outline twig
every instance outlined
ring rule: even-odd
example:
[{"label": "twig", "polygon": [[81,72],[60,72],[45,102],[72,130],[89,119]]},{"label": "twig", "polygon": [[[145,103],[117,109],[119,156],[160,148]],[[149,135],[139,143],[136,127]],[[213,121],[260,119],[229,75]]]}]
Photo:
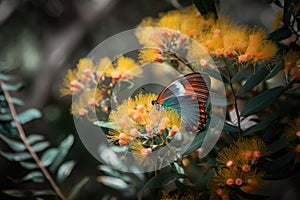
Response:
[{"label": "twig", "polygon": [[180,165],[183,169],[185,174],[191,185],[192,186],[194,186],[195,185],[191,179],[189,174],[185,166],[184,166],[182,158],[178,156],[174,150],[172,148],[166,140],[165,142],[161,135],[160,136],[159,134],[160,138],[166,146],[176,158],[176,159]]},{"label": "twig", "polygon": [[67,199],[65,197],[57,185],[48,171],[44,166],[38,156],[35,152],[32,147],[28,141],[23,128],[19,121],[16,110],[13,103],[10,95],[6,88],[6,87],[5,83],[1,80],[0,79],[1,87],[2,89],[9,106],[10,111],[13,119],[15,123],[19,134],[21,139],[25,146],[28,151],[42,172],[51,185],[54,190],[59,198],[62,200],[63,200]]},{"label": "twig", "polygon": [[231,91],[232,91],[232,93],[234,101],[234,105],[237,119],[238,125],[238,133],[240,139],[242,136],[241,124],[240,115],[238,109],[237,101],[237,97],[235,93],[231,79],[232,79],[229,69],[229,67],[225,58],[224,56],[223,58],[226,70],[228,75],[228,79]]}]

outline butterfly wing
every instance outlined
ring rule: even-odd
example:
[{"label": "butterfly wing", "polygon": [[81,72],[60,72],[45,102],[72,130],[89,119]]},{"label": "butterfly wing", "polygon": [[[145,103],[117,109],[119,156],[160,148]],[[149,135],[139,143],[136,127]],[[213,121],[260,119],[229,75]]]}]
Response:
[{"label": "butterfly wing", "polygon": [[175,96],[177,97],[184,96],[193,96],[199,99],[202,103],[206,103],[206,102],[208,98],[210,86],[210,80],[208,76],[204,74],[196,73],[191,73],[179,78],[173,82],[161,92],[156,101],[157,103],[162,105],[164,101]]},{"label": "butterfly wing", "polygon": [[207,116],[205,110],[205,104],[208,98],[210,85],[210,81],[209,76],[198,73],[193,73],[184,76],[173,82],[161,92],[156,101],[156,103],[161,105],[164,107],[172,109],[176,111],[183,117],[186,127],[190,131],[200,131],[204,130],[204,126],[206,122]]}]

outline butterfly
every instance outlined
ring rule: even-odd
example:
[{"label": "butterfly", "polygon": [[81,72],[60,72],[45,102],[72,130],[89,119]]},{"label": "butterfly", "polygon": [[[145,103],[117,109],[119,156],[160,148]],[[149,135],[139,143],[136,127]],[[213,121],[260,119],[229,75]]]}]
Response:
[{"label": "butterfly", "polygon": [[157,99],[152,101],[152,105],[154,105],[159,111],[163,108],[168,108],[176,111],[183,119],[186,129],[193,132],[203,131],[207,120],[207,115],[205,105],[208,99],[210,87],[210,79],[207,75],[199,73],[192,73],[185,75],[174,81],[161,91]]}]

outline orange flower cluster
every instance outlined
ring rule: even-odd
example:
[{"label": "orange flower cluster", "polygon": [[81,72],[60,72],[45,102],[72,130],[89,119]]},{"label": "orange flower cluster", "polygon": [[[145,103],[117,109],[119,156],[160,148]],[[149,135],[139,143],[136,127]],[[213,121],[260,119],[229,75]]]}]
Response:
[{"label": "orange flower cluster", "polygon": [[[235,59],[239,62],[255,62],[273,58],[276,54],[277,49],[276,44],[266,39],[267,35],[261,28],[252,28],[235,24],[225,16],[221,16],[217,21],[213,18],[203,18],[194,6],[190,6],[179,10],[170,11],[166,13],[160,14],[159,18],[152,18],[148,17],[141,22],[138,28],[149,27],[156,27],[172,29],[179,33],[190,37],[201,45],[211,54],[218,56],[226,56]],[[165,36],[161,33],[158,34],[156,30],[151,31],[144,29],[139,29],[136,34],[139,40],[142,45],[161,48],[161,42]],[[157,57],[153,56],[146,57],[145,61]],[[194,49],[187,49],[193,54]],[[182,43],[186,43],[189,41],[185,39]]]},{"label": "orange flower cluster", "polygon": [[258,163],[260,158],[267,155],[266,147],[263,141],[253,138],[250,139],[243,139],[239,140],[228,148],[225,148],[218,154],[217,161],[221,166],[217,171],[214,176],[211,184],[211,188],[213,196],[218,196],[224,199],[229,199],[232,190],[237,188],[241,190],[246,193],[253,193],[259,186],[265,173],[259,172],[255,169],[255,165]]}]

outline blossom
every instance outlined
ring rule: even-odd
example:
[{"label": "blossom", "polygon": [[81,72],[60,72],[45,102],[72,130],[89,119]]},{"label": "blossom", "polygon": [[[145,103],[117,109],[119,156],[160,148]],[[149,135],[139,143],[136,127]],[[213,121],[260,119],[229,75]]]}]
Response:
[{"label": "blossom", "polygon": [[78,73],[78,78],[84,83],[86,83],[92,80],[94,77],[93,73],[95,72],[95,67],[93,62],[92,59],[88,58],[81,58],[78,63],[77,65]]},{"label": "blossom", "polygon": [[163,58],[160,54],[161,52],[161,50],[157,48],[144,48],[140,50],[139,51],[139,60],[141,64],[148,64],[152,62],[159,62],[159,63],[163,62],[164,59]]},{"label": "blossom", "polygon": [[130,146],[132,150],[132,154],[135,159],[140,163],[145,166],[149,165],[151,161],[150,157],[147,155],[149,154],[153,151],[152,150],[151,148],[145,148],[140,141],[136,140],[133,140],[135,141],[131,142]]},{"label": "blossom", "polygon": [[113,82],[116,82],[120,80],[127,80],[139,75],[142,73],[142,69],[139,66],[132,58],[128,58],[123,56],[120,56],[115,62],[115,63],[108,64],[108,58],[105,58],[105,64],[107,64],[105,69],[104,71],[104,75],[112,78]]},{"label": "blossom", "polygon": [[78,80],[77,75],[78,70],[76,69],[72,69],[74,70],[69,69],[63,81],[62,86],[60,89],[60,94],[63,96],[67,95],[78,94],[82,93],[83,89],[84,89],[84,85]]},{"label": "blossom", "polygon": [[211,190],[213,195],[216,195],[222,198],[226,195],[226,199],[230,194],[230,190],[236,187],[247,193],[253,193],[260,186],[265,173],[254,168],[253,165],[257,164],[260,158],[267,155],[266,147],[263,141],[255,138],[248,139],[241,139],[236,142],[235,143],[219,152],[218,156],[216,159],[218,163],[223,164],[217,170],[213,177],[212,183],[210,185]]},{"label": "blossom", "polygon": [[71,114],[75,116],[76,117],[80,117],[87,116],[89,112],[90,111],[86,108],[87,104],[86,99],[82,98],[81,98],[77,99],[78,100],[72,102],[71,110]]},{"label": "blossom", "polygon": [[[139,94],[132,98],[125,100],[114,110],[109,114],[109,123],[116,128],[109,132],[108,138],[111,143],[115,143],[118,142],[120,146],[127,145],[132,151],[134,158],[142,164],[146,164],[149,162],[146,158],[148,154],[150,154],[155,147],[164,145],[164,143],[161,139],[162,135],[167,134],[171,137],[180,131],[180,127],[182,122],[180,117],[177,112],[166,108],[158,111],[151,103],[153,100],[157,99],[157,95],[153,94]],[[155,140],[155,137],[160,138],[159,140]]]},{"label": "blossom", "polygon": [[98,107],[100,103],[103,98],[103,96],[99,88],[95,87],[93,88],[89,88],[84,91],[84,93],[82,93],[81,98],[84,98],[86,101],[88,106],[97,107]]},{"label": "blossom", "polygon": [[292,79],[299,80],[300,80],[300,57],[299,52],[298,52],[291,50],[286,54],[285,54],[283,58],[285,63],[285,72],[288,77],[292,77]]},{"label": "blossom", "polygon": [[289,122],[285,128],[285,135],[290,145],[294,148],[296,152],[300,152],[299,137],[300,139],[300,117],[298,117],[296,118],[290,122]]}]

